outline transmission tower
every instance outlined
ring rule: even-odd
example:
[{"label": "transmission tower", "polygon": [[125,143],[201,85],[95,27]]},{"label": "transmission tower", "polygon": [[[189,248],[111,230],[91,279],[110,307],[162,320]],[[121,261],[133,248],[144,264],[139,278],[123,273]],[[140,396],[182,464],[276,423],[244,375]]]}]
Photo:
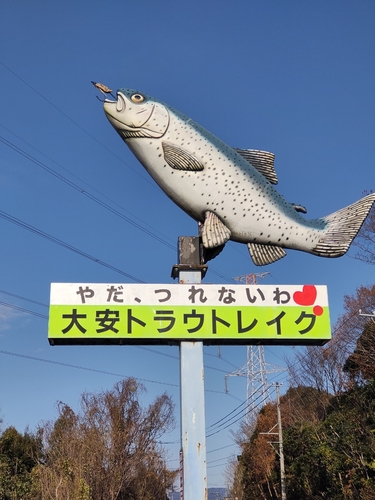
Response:
[{"label": "transmission tower", "polygon": [[[227,378],[233,376],[245,376],[247,380],[246,389],[246,424],[253,426],[256,421],[258,412],[257,408],[260,408],[271,400],[267,375],[284,371],[287,369],[266,363],[265,359],[264,346],[260,345],[258,346],[247,346],[247,362],[241,367],[229,373],[225,376],[225,390],[228,392]],[[248,284],[257,284],[259,278],[262,279],[270,273],[249,274],[232,279]]]}]

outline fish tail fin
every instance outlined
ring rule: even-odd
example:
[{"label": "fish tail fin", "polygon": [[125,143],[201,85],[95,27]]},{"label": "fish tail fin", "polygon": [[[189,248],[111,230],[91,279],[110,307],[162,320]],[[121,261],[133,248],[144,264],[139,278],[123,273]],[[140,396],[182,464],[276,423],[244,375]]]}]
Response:
[{"label": "fish tail fin", "polygon": [[327,257],[339,257],[345,254],[359,231],[375,201],[375,193],[373,193],[348,206],[321,219],[326,223],[326,227],[319,241],[312,251],[316,255]]}]

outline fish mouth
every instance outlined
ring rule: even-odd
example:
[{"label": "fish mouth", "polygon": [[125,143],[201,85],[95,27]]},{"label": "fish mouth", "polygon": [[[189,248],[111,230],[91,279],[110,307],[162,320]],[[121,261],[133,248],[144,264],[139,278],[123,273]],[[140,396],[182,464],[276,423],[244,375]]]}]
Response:
[{"label": "fish mouth", "polygon": [[[121,93],[117,92],[117,100],[113,100],[105,98],[103,108],[104,106],[104,111],[108,114],[107,110],[112,108],[112,107],[115,103],[116,107],[116,112],[121,112],[125,110],[126,108],[126,102],[124,98]],[[105,105],[110,105],[111,107],[109,108]]]},{"label": "fish mouth", "polygon": [[130,128],[131,129],[132,127],[127,126],[120,118],[118,114],[126,110],[126,102],[124,97],[117,91],[117,100],[114,100],[106,98],[104,99],[103,108],[105,114],[108,119],[116,129]]}]

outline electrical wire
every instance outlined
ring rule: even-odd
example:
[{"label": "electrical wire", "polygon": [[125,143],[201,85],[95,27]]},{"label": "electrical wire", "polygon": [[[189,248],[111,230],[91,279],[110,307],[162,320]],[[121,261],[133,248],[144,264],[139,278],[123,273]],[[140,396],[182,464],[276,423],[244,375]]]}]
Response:
[{"label": "electrical wire", "polygon": [[[87,191],[78,185],[71,181],[25,151],[6,139],[2,136],[0,136],[0,142],[43,169],[81,194],[85,196],[95,203],[102,207],[143,232],[173,250],[175,250],[175,246],[170,243],[165,239],[157,235],[140,224],[131,219]],[[228,282],[232,282],[234,280],[226,276],[211,267],[209,271]]]},{"label": "electrical wire", "polygon": [[103,261],[55,237],[31,225],[16,218],[5,212],[0,210],[0,217],[16,225],[48,240],[56,244],[74,252],[92,261],[124,276],[138,283],[145,283],[144,281]]},{"label": "electrical wire", "polygon": [[[115,205],[123,211],[131,215],[131,216],[139,221],[144,225],[148,226],[150,229],[154,229],[148,224],[133,213],[126,209],[118,203],[113,200],[90,184],[62,165],[53,159],[31,144],[3,124],[0,123],[0,127],[1,127],[28,146],[48,160],[53,163],[73,177],[87,186],[95,192]],[[156,230],[160,235],[165,237],[165,235]],[[19,149],[26,154],[29,154],[20,148]],[[154,183],[155,187],[157,185]]]},{"label": "electrical wire", "polygon": [[221,448],[217,448],[213,450],[207,451],[207,454],[216,452],[217,451],[222,451],[220,450],[224,449],[234,446],[239,446],[235,443],[232,443],[232,444],[220,447]]},{"label": "electrical wire", "polygon": [[158,236],[123,214],[76,184],[54,170],[28,153],[6,139],[2,136],[0,136],[0,142],[43,169],[81,194],[89,198],[90,200],[104,208],[150,236],[175,251],[175,246],[169,243],[164,239]]},{"label": "electrical wire", "polygon": [[[24,313],[30,314],[47,320],[50,318],[46,315],[11,304],[0,301],[0,305],[14,309]],[[155,354],[178,360],[179,359],[177,356],[166,353],[164,353],[148,347],[135,345],[132,347],[139,349],[146,350]],[[25,297],[1,290],[0,289],[0,293],[5,293],[5,294],[19,298],[19,299],[35,303],[44,307],[49,307],[48,305],[38,302],[32,300]],[[205,369],[210,369],[212,370],[224,372],[224,371],[204,364]],[[211,390],[207,390],[207,392],[215,393],[220,394],[225,394],[224,392],[220,391]]]},{"label": "electrical wire", "polygon": [[34,315],[41,318],[46,319],[48,320],[48,316],[32,311],[25,309],[15,305],[10,304],[0,301],[0,305],[7,307],[29,314]]},{"label": "electrical wire", "polygon": [[30,299],[13,293],[7,291],[1,290],[0,289],[0,293],[3,294],[17,298],[22,300],[25,301],[39,305],[46,308],[50,307],[46,304]]},{"label": "electrical wire", "polygon": [[[216,465],[207,465],[207,469],[210,469],[220,467],[224,467],[222,466],[226,464],[218,464]],[[225,459],[222,459],[228,461],[228,459],[229,457]]]},{"label": "electrical wire", "polygon": [[241,407],[247,403],[249,399],[253,396],[253,394],[250,396],[244,401],[230,412],[223,417],[219,420],[209,426],[208,429],[209,429],[216,426],[217,424],[221,422],[232,414],[236,411]]},{"label": "electrical wire", "polygon": [[[72,364],[49,360],[48,359],[31,356],[13,352],[2,350],[0,350],[0,354],[8,355],[47,363],[72,368],[88,371],[109,375],[124,378],[130,377],[126,375],[95,369]],[[162,382],[134,377],[141,382],[154,383],[156,384],[179,388],[179,385],[165,382]],[[205,389],[205,393],[206,392],[217,394],[223,394],[222,392],[214,390],[209,389]]]},{"label": "electrical wire", "polygon": [[[235,418],[240,415],[240,420],[246,413],[248,409],[247,407],[246,407],[240,410],[231,417],[229,416],[231,415],[242,406],[247,403],[250,399],[255,393],[254,393],[248,397],[243,403],[229,413],[213,424],[212,424],[206,429],[209,430],[213,430],[214,426],[219,428],[228,423],[234,418]],[[254,402],[263,397],[263,393],[260,393],[254,400]],[[259,404],[255,406],[253,409],[255,409],[260,406],[260,404],[264,404],[264,403],[263,399]],[[219,425],[217,425],[221,422],[223,422]],[[238,420],[237,418],[236,423]]]},{"label": "electrical wire", "polygon": [[[179,357],[171,354],[163,353],[154,349],[148,347],[142,346],[134,346],[140,349],[146,350],[150,352],[167,357],[172,358],[176,360],[179,360]],[[215,367],[209,366],[205,364],[204,367],[211,370],[218,371],[222,373],[226,373],[226,371]],[[218,392],[222,393],[219,391],[218,391]]]},{"label": "electrical wire", "polygon": [[[11,304],[0,301],[0,305],[14,309],[29,314],[45,319],[49,320],[49,316],[30,310]],[[159,355],[177,360],[179,359],[178,356],[166,353],[161,352],[151,348],[144,346],[136,346],[132,346],[138,349],[146,350]],[[34,301],[21,296],[0,290],[0,293],[4,293],[27,301],[36,303],[40,305],[48,308],[49,306],[45,304]],[[206,369],[210,369],[216,371],[223,372],[221,373],[226,373],[225,371],[217,368],[206,365],[204,365]],[[223,393],[220,391],[213,391],[221,394]]]},{"label": "electrical wire", "polygon": [[227,360],[220,355],[221,356],[208,353],[206,351],[205,355],[208,356],[216,358],[218,358],[222,361],[226,363],[235,368],[237,368],[237,365]]},{"label": "electrical wire", "polygon": [[[223,431],[229,427],[233,425],[239,421],[242,420],[243,416],[242,414],[238,419],[232,422],[227,424],[226,426],[221,429],[217,430],[206,436],[207,438],[211,437],[216,434]],[[259,404],[254,407],[253,410],[254,410],[262,406],[263,404],[263,399]],[[243,413],[243,412],[244,411],[240,412]],[[256,399],[258,399],[257,397]]]},{"label": "electrical wire", "polygon": [[153,183],[147,178],[143,176],[136,170],[127,163],[96,138],[58,107],[51,101],[49,100],[26,81],[2,62],[0,60],[0,64],[40,97],[49,104],[83,132],[93,140],[101,146],[113,156],[132,170],[139,176],[155,188],[156,188],[155,184]]},{"label": "electrical wire", "polygon": [[[121,378],[126,378],[130,375],[125,375],[92,368],[82,366],[78,365],[61,362],[46,359],[8,351],[0,350],[0,354],[17,357],[50,364],[71,368],[102,374],[109,375]],[[144,382],[151,383],[173,387],[180,387],[176,384],[174,384],[165,382],[161,382],[153,380],[134,377],[137,380]]]}]

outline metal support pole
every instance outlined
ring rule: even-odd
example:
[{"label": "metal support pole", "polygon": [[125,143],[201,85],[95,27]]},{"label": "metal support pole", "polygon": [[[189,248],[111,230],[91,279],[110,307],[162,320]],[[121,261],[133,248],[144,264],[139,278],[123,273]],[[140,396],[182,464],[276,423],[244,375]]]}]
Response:
[{"label": "metal support pole", "polygon": [[[203,350],[203,342],[197,342],[182,341],[180,345],[180,379],[181,397],[180,401],[181,413],[181,440],[182,462],[181,500],[207,500],[206,451],[205,422],[204,379]],[[174,267],[172,276],[177,277],[182,285],[193,283],[200,283],[203,276],[207,267],[201,265],[200,250],[200,237],[179,237],[179,265]]]}]

